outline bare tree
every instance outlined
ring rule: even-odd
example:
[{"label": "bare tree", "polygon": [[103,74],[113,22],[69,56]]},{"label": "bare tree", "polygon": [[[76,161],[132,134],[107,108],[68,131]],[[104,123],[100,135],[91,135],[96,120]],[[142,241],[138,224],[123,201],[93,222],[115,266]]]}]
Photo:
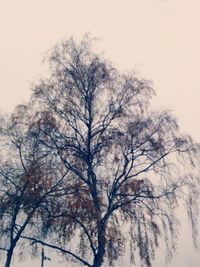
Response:
[{"label": "bare tree", "polygon": [[[79,44],[72,39],[62,42],[54,48],[50,55],[49,60],[51,68],[51,74],[48,79],[42,80],[35,85],[32,103],[37,108],[37,112],[32,114],[33,121],[30,132],[33,136],[37,131],[37,144],[41,144],[48,155],[55,156],[54,160],[58,166],[62,166],[62,172],[67,172],[66,182],[75,186],[77,190],[63,198],[57,198],[56,202],[50,201],[43,207],[41,217],[42,225],[41,229],[46,229],[47,240],[43,238],[39,231],[33,235],[23,236],[32,242],[41,244],[60,251],[68,260],[73,260],[88,267],[100,267],[105,261],[111,265],[124,253],[127,242],[130,241],[130,252],[132,259],[137,250],[141,259],[146,265],[150,266],[154,257],[156,248],[159,244],[161,232],[165,239],[168,256],[172,255],[175,248],[175,242],[178,232],[178,226],[175,209],[178,205],[180,199],[184,200],[190,216],[194,233],[196,231],[197,199],[199,195],[198,188],[198,180],[193,173],[196,161],[197,150],[190,137],[186,135],[181,135],[176,121],[168,111],[151,111],[149,105],[150,100],[154,93],[150,82],[144,79],[138,78],[131,74],[121,74],[109,63],[102,57],[92,51],[91,46],[92,42],[85,37]],[[54,171],[46,174],[51,179],[55,179]],[[62,191],[67,187],[62,183]],[[47,166],[51,170],[52,166]]]},{"label": "bare tree", "polygon": [[10,266],[14,250],[21,239],[23,234],[29,235],[34,227],[36,231],[42,213],[42,209],[50,202],[54,202],[59,197],[66,196],[70,191],[65,182],[65,189],[63,189],[63,181],[66,175],[66,171],[58,165],[55,166],[56,162],[51,154],[38,142],[39,132],[30,130],[32,126],[28,112],[29,108],[23,105],[18,107],[9,119],[2,121],[1,134],[1,141],[2,157],[0,164],[0,251],[6,252],[5,263],[5,267]]}]

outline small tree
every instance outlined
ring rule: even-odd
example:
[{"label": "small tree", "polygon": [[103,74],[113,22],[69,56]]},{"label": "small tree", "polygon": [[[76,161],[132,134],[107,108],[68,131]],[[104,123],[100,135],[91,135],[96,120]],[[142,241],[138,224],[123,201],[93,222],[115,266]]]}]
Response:
[{"label": "small tree", "polygon": [[38,141],[38,131],[33,132],[31,129],[33,126],[30,120],[31,119],[28,113],[29,109],[27,106],[19,106],[9,119],[2,120],[1,135],[1,150],[3,151],[0,166],[0,250],[6,252],[5,267],[10,266],[14,250],[23,236],[23,234],[29,235],[34,229],[36,230],[41,217],[42,211],[49,201],[53,203],[58,198],[71,192],[65,182],[65,190],[62,185],[67,172],[63,172],[59,165],[55,165],[55,161],[52,156]]},{"label": "small tree", "polygon": [[[33,136],[37,132],[37,144],[41,144],[48,155],[54,155],[53,162],[68,174],[64,179],[67,184],[77,186],[72,195],[56,199],[56,203],[48,200],[42,211],[42,230],[46,229],[47,239],[43,238],[39,231],[26,239],[45,245],[61,252],[67,260],[71,259],[86,266],[93,267],[100,267],[106,260],[111,266],[125,250],[126,243],[130,241],[130,250],[132,257],[137,250],[141,259],[146,265],[150,266],[155,254],[155,250],[158,245],[161,234],[165,237],[166,246],[169,256],[173,253],[178,227],[175,208],[178,206],[179,198],[184,199],[195,232],[196,201],[199,195],[198,188],[198,181],[192,173],[195,166],[196,149],[190,137],[186,135],[181,135],[176,121],[168,111],[150,111],[149,102],[154,93],[149,81],[138,78],[131,74],[121,74],[100,56],[91,51],[91,41],[85,37],[79,45],[72,39],[63,42],[54,48],[48,60],[52,71],[49,78],[41,81],[35,86],[32,100],[37,109],[37,113],[32,112],[33,123],[31,123],[30,132]],[[47,165],[50,170],[46,175],[52,179],[56,179],[51,166]],[[62,183],[62,190],[66,190],[66,185]]]}]

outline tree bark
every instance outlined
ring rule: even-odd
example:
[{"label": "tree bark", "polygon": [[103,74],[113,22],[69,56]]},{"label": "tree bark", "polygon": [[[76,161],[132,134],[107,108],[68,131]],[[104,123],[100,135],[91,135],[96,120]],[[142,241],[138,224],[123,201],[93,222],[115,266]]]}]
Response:
[{"label": "tree bark", "polygon": [[98,238],[98,250],[96,255],[95,255],[92,267],[98,267],[102,266],[103,260],[104,260],[105,248],[106,239],[105,236],[105,224],[102,228],[102,225],[99,229]]},{"label": "tree bark", "polygon": [[11,247],[7,252],[6,260],[5,265],[5,267],[10,267],[13,254],[14,247]]},{"label": "tree bark", "polygon": [[102,265],[105,252],[105,249],[104,249],[100,251],[99,251],[97,255],[95,256],[94,261],[92,267],[101,267]]}]

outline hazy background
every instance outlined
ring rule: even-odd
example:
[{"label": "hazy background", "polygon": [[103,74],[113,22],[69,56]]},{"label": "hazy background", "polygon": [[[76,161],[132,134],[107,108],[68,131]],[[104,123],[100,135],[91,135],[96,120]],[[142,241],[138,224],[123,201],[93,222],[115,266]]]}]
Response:
[{"label": "hazy background", "polygon": [[[124,71],[134,70],[141,76],[153,80],[157,95],[153,103],[157,106],[172,109],[180,124],[182,131],[190,133],[196,141],[200,142],[200,127],[199,123],[200,107],[200,77],[199,73],[200,57],[200,0],[103,0],[99,1],[95,0],[17,0],[0,0],[0,107],[2,111],[12,111],[14,106],[26,100],[30,95],[30,86],[33,81],[38,79],[44,71],[41,62],[45,52],[61,39],[73,36],[78,38],[88,31],[94,36],[101,39],[97,46],[104,51],[104,55],[113,62],[115,66]],[[177,266],[186,267],[190,266],[197,267],[200,263],[200,252],[194,252],[188,232],[187,221],[182,219],[181,237],[179,241],[177,254],[168,266],[173,267]],[[17,264],[17,258],[15,257],[12,267],[25,266],[34,267],[39,266],[39,262],[28,260],[23,263]],[[162,249],[153,267],[164,266],[164,257]],[[45,267],[65,266],[55,262],[53,257],[51,262],[46,262]],[[128,266],[122,261],[121,266]]]}]

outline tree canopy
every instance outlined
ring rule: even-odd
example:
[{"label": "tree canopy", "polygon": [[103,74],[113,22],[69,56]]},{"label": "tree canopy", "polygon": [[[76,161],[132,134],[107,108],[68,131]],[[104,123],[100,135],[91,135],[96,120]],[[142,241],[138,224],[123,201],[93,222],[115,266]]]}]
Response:
[{"label": "tree canopy", "polygon": [[33,247],[39,244],[59,251],[65,258],[90,267],[99,267],[107,263],[111,266],[128,248],[132,260],[137,252],[145,265],[150,267],[155,255],[155,250],[159,245],[160,240],[164,239],[168,256],[172,255],[175,249],[175,241],[178,234],[178,224],[176,212],[180,200],[184,202],[191,222],[194,238],[197,232],[198,199],[199,195],[199,180],[197,175],[198,147],[189,135],[181,134],[176,120],[169,111],[151,110],[150,102],[155,93],[150,82],[131,73],[121,73],[100,55],[92,51],[92,40],[85,38],[79,43],[72,38],[57,44],[48,57],[51,73],[48,78],[41,80],[35,84],[30,102],[19,106],[6,122],[2,124],[1,139],[6,152],[2,153],[0,172],[1,191],[0,229],[4,245],[0,248],[8,253],[14,241],[23,240],[30,241]]}]

